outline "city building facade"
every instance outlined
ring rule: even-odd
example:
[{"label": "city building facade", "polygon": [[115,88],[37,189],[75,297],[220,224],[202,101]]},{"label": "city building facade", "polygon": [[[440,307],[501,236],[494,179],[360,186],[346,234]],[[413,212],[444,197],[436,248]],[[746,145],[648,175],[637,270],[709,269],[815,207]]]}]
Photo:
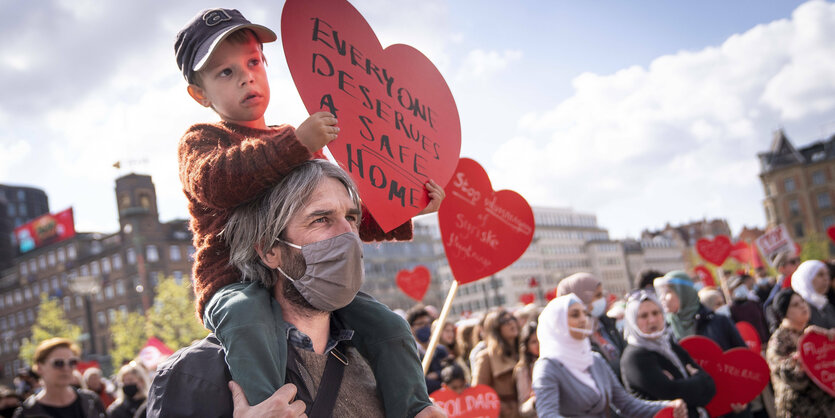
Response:
[{"label": "city building facade", "polygon": [[0,270],[10,267],[13,259],[18,253],[13,233],[14,229],[39,216],[49,213],[48,197],[44,191],[37,188],[6,185],[0,185]]}]

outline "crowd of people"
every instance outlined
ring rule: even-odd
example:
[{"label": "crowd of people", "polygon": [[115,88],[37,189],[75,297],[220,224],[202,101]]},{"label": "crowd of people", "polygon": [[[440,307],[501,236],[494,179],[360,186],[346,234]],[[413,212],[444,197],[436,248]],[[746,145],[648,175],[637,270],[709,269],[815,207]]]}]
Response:
[{"label": "crowd of people", "polygon": [[[810,380],[799,361],[796,342],[806,332],[815,331],[835,339],[835,264],[811,259],[802,263],[797,255],[785,250],[772,258],[775,275],[769,275],[765,266],[752,271],[725,272],[726,288],[705,286],[699,277],[680,271],[663,272],[647,270],[638,276],[636,289],[621,298],[611,297],[600,280],[588,273],[578,273],[560,280],[555,298],[541,309],[532,304],[519,309],[496,308],[483,315],[444,323],[440,338],[441,349],[435,351],[426,380],[429,393],[443,386],[459,392],[478,383],[494,389],[501,403],[501,417],[571,416],[598,417],[652,417],[663,408],[672,406],[674,417],[708,417],[706,407],[714,397],[718,386],[679,343],[685,337],[698,335],[711,339],[725,351],[738,347],[748,347],[735,324],[744,320],[753,326],[762,345],[762,353],[771,369],[771,382],[761,394],[746,404],[732,404],[727,417],[835,417],[835,399]],[[404,314],[411,327],[422,357],[433,328],[442,325],[432,322],[432,310],[419,305]]]}]

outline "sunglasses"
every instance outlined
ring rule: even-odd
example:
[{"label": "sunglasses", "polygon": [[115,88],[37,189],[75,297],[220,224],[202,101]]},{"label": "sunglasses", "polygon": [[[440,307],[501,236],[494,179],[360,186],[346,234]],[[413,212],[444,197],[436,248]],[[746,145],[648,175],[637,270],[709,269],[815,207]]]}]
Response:
[{"label": "sunglasses", "polygon": [[61,369],[65,367],[65,366],[69,366],[71,368],[75,368],[77,365],[79,360],[76,358],[69,358],[71,359],[65,361],[64,359],[56,359],[51,362],[51,366],[56,369]]},{"label": "sunglasses", "polygon": [[788,260],[787,263],[788,264],[796,265],[800,263],[800,260],[798,258],[795,258]]}]

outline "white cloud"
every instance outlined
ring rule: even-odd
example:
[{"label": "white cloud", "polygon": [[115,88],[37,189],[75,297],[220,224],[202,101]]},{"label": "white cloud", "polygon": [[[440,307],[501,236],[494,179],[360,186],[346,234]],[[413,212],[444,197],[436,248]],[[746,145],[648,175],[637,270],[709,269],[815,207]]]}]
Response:
[{"label": "white cloud", "polygon": [[468,53],[461,64],[461,68],[455,79],[459,81],[474,81],[483,80],[498,72],[507,68],[509,64],[522,58],[522,52],[517,50],[493,51],[485,51],[480,49],[476,49]]}]

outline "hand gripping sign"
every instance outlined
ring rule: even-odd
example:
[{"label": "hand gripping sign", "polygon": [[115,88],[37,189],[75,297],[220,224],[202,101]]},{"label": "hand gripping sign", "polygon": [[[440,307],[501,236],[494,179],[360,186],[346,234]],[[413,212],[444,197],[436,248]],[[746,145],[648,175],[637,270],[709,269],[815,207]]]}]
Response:
[{"label": "hand gripping sign", "polygon": [[396,44],[383,49],[373,30],[358,11],[345,0],[287,0],[282,12],[281,31],[284,50],[291,75],[308,112],[329,111],[337,117],[340,129],[338,138],[327,146],[334,157],[356,182],[364,203],[383,230],[390,231],[419,213],[430,202],[424,185],[430,178],[442,186],[448,182],[457,165],[461,142],[460,120],[454,99],[444,79],[432,63],[419,51],[407,45]]}]

